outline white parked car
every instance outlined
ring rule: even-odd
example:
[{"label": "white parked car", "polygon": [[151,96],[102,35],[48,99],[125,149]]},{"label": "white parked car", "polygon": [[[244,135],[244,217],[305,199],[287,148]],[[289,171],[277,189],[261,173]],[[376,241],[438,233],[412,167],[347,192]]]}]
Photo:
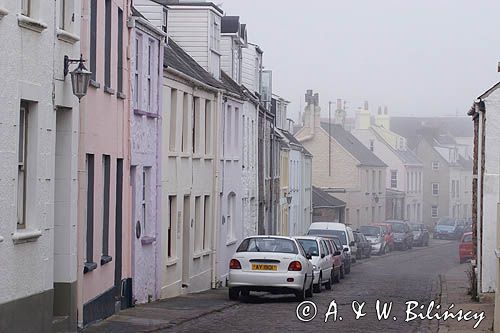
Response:
[{"label": "white parked car", "polygon": [[330,290],[333,282],[332,279],[333,257],[329,250],[325,239],[313,236],[294,237],[302,246],[305,252],[311,256],[310,260],[313,265],[314,273],[314,292],[321,292],[322,285],[325,285],[326,289]]},{"label": "white parked car", "polygon": [[251,291],[267,291],[284,294],[291,293],[295,294],[298,301],[302,301],[307,297],[311,297],[313,292],[313,266],[305,252],[295,239],[289,237],[275,236],[252,236],[244,239],[239,246],[229,264],[229,276],[228,280],[229,296],[230,300],[237,300],[239,295],[248,296]]}]

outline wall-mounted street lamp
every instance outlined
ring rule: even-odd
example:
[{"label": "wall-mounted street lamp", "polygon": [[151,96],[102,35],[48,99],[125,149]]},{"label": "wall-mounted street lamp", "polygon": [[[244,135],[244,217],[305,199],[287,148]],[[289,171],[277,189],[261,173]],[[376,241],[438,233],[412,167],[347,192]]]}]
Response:
[{"label": "wall-mounted street lamp", "polygon": [[66,77],[69,71],[69,65],[73,63],[78,63],[77,68],[70,73],[71,77],[72,89],[73,93],[79,100],[86,95],[92,73],[85,68],[84,64],[85,60],[83,60],[82,54],[79,60],[70,59],[68,56],[64,56],[64,77]]}]

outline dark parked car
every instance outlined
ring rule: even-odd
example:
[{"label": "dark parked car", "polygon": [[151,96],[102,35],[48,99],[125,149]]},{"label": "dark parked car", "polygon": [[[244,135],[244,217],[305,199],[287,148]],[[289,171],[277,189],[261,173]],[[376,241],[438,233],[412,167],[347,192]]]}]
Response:
[{"label": "dark parked car", "polygon": [[460,220],[452,217],[441,217],[437,223],[434,231],[433,238],[444,239],[458,239],[462,236],[463,230],[462,226],[460,224]]},{"label": "dark parked car", "polygon": [[371,244],[361,232],[355,231],[354,233],[353,231],[355,241],[357,245],[357,254],[356,252],[357,259],[361,259],[364,257],[370,257],[371,255]]},{"label": "dark parked car", "polygon": [[406,250],[412,248],[413,244],[413,234],[409,226],[406,222],[399,220],[389,220],[385,222],[391,224],[394,237],[394,244],[396,249]]},{"label": "dark parked car", "polygon": [[416,246],[428,246],[429,240],[429,233],[425,224],[411,224],[411,228],[413,233],[413,244]]}]

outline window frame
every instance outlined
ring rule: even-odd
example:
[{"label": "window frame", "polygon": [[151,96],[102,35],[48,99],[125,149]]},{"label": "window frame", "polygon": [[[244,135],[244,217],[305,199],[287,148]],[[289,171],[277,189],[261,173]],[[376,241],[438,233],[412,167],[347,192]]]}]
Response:
[{"label": "window frame", "polygon": [[432,161],[432,165],[431,166],[433,171],[438,171],[440,169],[440,165],[439,161]]},{"label": "window frame", "polygon": [[[17,202],[17,223],[16,225],[17,229],[26,229],[26,212],[27,176],[28,142],[29,138],[28,137],[29,105],[27,102],[21,101],[20,105],[18,143],[18,157]],[[20,182],[22,176],[22,186]]]},{"label": "window frame", "polygon": [[439,206],[435,205],[432,205],[431,208],[431,217],[434,218],[438,218],[439,216]]},{"label": "window frame", "polygon": [[397,179],[398,174],[398,170],[390,170],[391,176],[390,182],[391,186],[391,188],[397,188],[398,179]]},{"label": "window frame", "polygon": [[[439,196],[440,186],[440,184],[438,183],[431,183],[431,192],[433,196]],[[435,189],[435,185],[436,187],[436,192]]]}]

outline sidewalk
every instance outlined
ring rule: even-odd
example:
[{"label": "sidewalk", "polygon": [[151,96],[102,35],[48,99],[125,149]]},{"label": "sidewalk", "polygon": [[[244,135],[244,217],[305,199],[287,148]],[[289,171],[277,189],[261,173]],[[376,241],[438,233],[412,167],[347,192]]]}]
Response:
[{"label": "sidewalk", "polygon": [[113,332],[120,333],[154,332],[160,330],[170,328],[187,321],[237,305],[238,303],[229,301],[226,288],[222,288],[162,300],[146,304],[138,305],[132,308],[126,309],[102,321],[88,327],[81,332],[85,333],[104,332],[109,333]]},{"label": "sidewalk", "polygon": [[451,270],[441,277],[441,309],[446,310],[451,303],[455,305],[451,311],[455,313],[462,308],[464,313],[470,310],[477,313],[484,311],[485,318],[481,322],[479,326],[474,330],[473,327],[477,320],[473,319],[469,321],[458,321],[455,319],[441,320],[439,323],[439,333],[454,332],[492,332],[492,328],[494,315],[494,294],[488,294],[481,298],[481,302],[473,301],[467,293],[469,282],[467,272],[470,268],[470,264],[462,264]]}]

